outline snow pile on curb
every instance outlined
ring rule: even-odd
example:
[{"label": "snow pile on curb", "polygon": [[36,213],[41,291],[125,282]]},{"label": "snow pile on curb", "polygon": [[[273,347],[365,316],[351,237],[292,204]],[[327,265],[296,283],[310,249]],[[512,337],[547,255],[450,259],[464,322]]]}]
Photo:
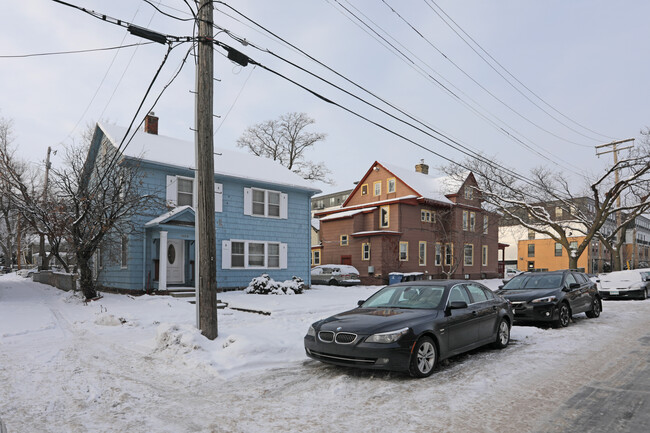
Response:
[{"label": "snow pile on curb", "polygon": [[259,277],[254,278],[249,284],[249,286],[243,291],[248,294],[262,294],[287,295],[302,294],[305,288],[304,282],[301,278],[294,276],[291,280],[287,280],[281,283],[274,280],[267,274],[264,274]]},{"label": "snow pile on curb", "polygon": [[202,335],[198,329],[188,324],[172,324],[166,323],[158,326],[155,341],[155,347],[154,351],[160,352],[167,351],[177,354],[187,354],[202,349],[201,343]]}]

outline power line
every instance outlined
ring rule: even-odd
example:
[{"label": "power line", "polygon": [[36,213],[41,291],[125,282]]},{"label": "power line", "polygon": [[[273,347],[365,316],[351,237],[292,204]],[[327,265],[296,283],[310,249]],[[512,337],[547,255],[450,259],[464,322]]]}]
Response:
[{"label": "power line", "polygon": [[112,17],[108,15],[99,13],[61,0],[50,0],[52,1],[74,9],[79,10],[95,18],[127,29],[132,34],[158,43],[165,44],[171,42],[188,42],[192,39],[189,37],[182,37],[166,34],[164,34],[145,28],[136,25],[117,18]]},{"label": "power line", "polygon": [[[568,169],[569,167],[563,167],[557,162],[551,159],[549,155],[538,151],[515,135],[511,133],[475,108],[461,98],[438,80],[433,77],[424,71],[418,66],[401,51],[355,14],[339,2],[339,0],[333,0],[341,7],[380,38],[392,47],[398,54],[411,63],[408,67],[421,69],[417,71],[432,80],[450,95],[459,102],[475,114],[493,126],[498,131],[507,137],[515,141],[542,158],[562,168]],[[489,113],[490,112],[447,80],[440,76],[455,89],[481,108]],[[529,139],[493,114],[492,114],[498,121],[538,147],[541,147],[535,144]]]},{"label": "power line", "polygon": [[[335,106],[367,122],[420,148],[450,163],[472,172],[472,169],[463,164],[441,154],[389,128],[357,112],[334,101],[282,74],[270,68],[263,65],[224,43],[214,40],[214,44],[226,49],[229,58],[243,65],[248,64],[253,64],[278,76],[310,93],[319,99]],[[481,156],[466,154],[468,156],[488,164],[494,169],[503,171],[528,184],[534,187],[539,187],[534,182],[513,171],[491,162],[486,162]],[[439,142],[451,146],[439,137],[430,136]]]},{"label": "power line", "polygon": [[[447,55],[443,52],[417,29],[414,25],[405,18],[384,0],[381,1],[385,5],[423,40],[436,51],[459,71],[489,95],[516,115],[542,131],[554,137],[569,143],[584,147],[592,147],[568,139],[557,134],[541,126],[513,108],[488,89],[462,68]],[[589,139],[593,139],[568,126],[563,124],[573,131]]]},{"label": "power line", "polygon": [[518,92],[534,105],[552,118],[573,131],[593,140],[597,140],[583,134],[573,129],[557,119],[533,101],[508,79],[504,76],[489,62],[481,54],[476,51],[474,47],[453,28],[445,18],[444,18],[432,7],[426,2],[431,2],[466,36],[482,51],[504,71],[525,89],[548,107],[560,115],[574,124],[592,133],[605,138],[614,139],[614,138],[593,130],[583,125],[564,114],[558,110],[533,91],[515,76],[497,60],[457,23],[433,0],[425,0],[425,4],[434,11],[448,27],[484,61],[489,66]]},{"label": "power line", "polygon": [[124,48],[137,47],[135,46],[152,44],[154,42],[140,42],[138,43],[109,47],[79,50],[63,51],[55,52],[37,53],[18,55],[0,55],[0,58],[24,58],[44,56],[62,55],[73,54],[108,51],[113,50],[118,50]]},{"label": "power line", "polygon": [[255,70],[255,66],[254,66],[249,73],[248,77],[246,78],[233,102],[228,110],[221,120],[221,121],[217,128],[215,129],[214,134],[218,132],[225,122],[228,116],[236,104],[243,91],[252,75],[254,70]]},{"label": "power line", "polygon": [[[403,120],[398,118],[355,95],[354,95],[305,69],[300,67],[273,53],[269,50],[264,50],[239,37],[235,37],[230,31],[222,30],[231,37],[244,45],[250,45],[259,50],[264,51],[312,75],[334,87],[377,109],[399,121],[406,124],[459,151],[472,158],[482,160],[494,168],[493,163],[482,156],[476,150],[472,149],[456,140],[438,131],[382,98],[344,76],[325,64],[321,62],[302,50],[255,21],[246,16],[234,8],[222,2],[217,2],[223,4],[244,18],[303,55],[327,69],[351,84],[372,96],[433,132],[441,136],[455,144],[467,150],[475,152],[473,155],[458,149],[442,140],[427,133]],[[498,166],[501,169],[515,174],[515,177],[524,177],[517,174],[515,170]]]}]

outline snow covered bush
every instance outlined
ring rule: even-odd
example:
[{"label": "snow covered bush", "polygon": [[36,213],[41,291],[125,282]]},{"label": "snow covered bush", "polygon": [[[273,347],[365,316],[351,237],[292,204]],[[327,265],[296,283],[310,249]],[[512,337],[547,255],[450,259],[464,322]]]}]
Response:
[{"label": "snow covered bush", "polygon": [[301,278],[294,276],[291,280],[287,280],[281,283],[274,280],[267,274],[263,274],[259,277],[257,277],[252,280],[244,291],[249,294],[261,294],[290,295],[303,293],[305,286],[304,282]]}]

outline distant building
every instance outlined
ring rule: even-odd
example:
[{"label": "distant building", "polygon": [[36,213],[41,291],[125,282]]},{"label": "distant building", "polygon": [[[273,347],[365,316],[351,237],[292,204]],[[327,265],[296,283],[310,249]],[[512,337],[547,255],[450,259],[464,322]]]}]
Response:
[{"label": "distant building", "polygon": [[467,172],[462,182],[448,177],[433,177],[428,175],[428,166],[423,163],[416,165],[415,171],[375,161],[339,208],[322,209],[314,214],[320,221],[320,245],[313,248],[322,263],[349,264],[358,268],[363,284],[382,284],[388,282],[390,273],[399,273],[418,278],[495,278],[498,274],[498,242],[497,238],[498,216],[482,208],[482,202],[476,191],[476,181],[471,173]]}]

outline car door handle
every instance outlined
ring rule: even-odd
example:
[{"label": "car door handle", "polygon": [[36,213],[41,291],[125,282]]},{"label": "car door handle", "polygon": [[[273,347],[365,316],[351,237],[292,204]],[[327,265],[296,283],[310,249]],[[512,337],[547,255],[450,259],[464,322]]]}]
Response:
[{"label": "car door handle", "polygon": [[495,312],[497,310],[497,306],[492,306],[492,308]]},{"label": "car door handle", "polygon": [[477,311],[472,311],[472,315],[474,316],[478,316],[478,315]]}]

